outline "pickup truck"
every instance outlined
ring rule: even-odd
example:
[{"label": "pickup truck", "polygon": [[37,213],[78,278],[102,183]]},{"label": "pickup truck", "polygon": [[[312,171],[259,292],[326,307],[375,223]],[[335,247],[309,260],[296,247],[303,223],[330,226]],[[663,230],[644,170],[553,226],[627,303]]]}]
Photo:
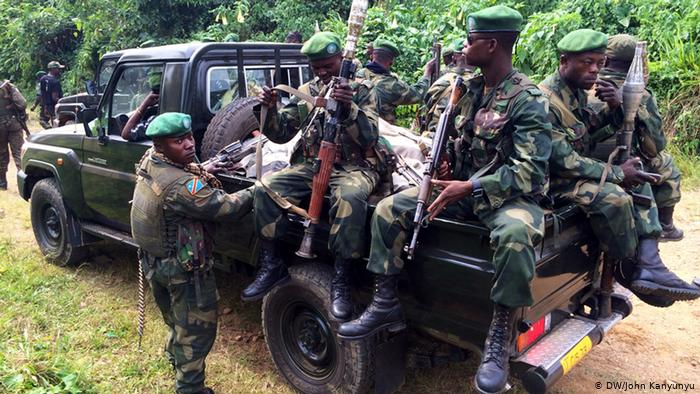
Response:
[{"label": "pickup truck", "polygon": [[[20,195],[30,203],[32,225],[39,247],[49,262],[61,265],[75,264],[85,257],[85,246],[100,240],[111,240],[135,247],[129,227],[129,206],[135,183],[134,167],[152,141],[126,142],[119,135],[128,113],[136,108],[140,96],[147,92],[144,82],[150,70],[162,70],[161,99],[154,113],[177,111],[191,114],[198,151],[204,159],[232,141],[245,141],[258,126],[252,115],[253,98],[262,85],[287,84],[295,87],[312,77],[299,45],[262,43],[196,43],[122,51],[97,109],[80,111],[81,123],[33,134],[23,146],[22,167],[17,176]],[[289,216],[293,224],[282,243],[293,280],[272,290],[262,301],[262,323],[268,350],[281,375],[296,390],[303,392],[393,392],[403,383],[407,368],[428,367],[463,358],[467,351],[481,352],[492,314],[489,294],[494,272],[488,230],[478,223],[437,219],[421,233],[414,260],[407,265],[399,284],[409,329],[399,333],[380,333],[370,340],[347,342],[336,339],[335,331],[339,323],[331,316],[329,295],[333,261],[323,252],[312,262],[294,256],[304,231],[299,217]],[[519,334],[511,358],[511,373],[531,393],[545,392],[594,347],[613,326],[631,313],[630,294],[613,293],[611,317],[600,317],[599,298],[601,263],[599,248],[583,213],[573,205],[562,205],[546,213],[546,238],[537,248],[536,276],[532,283],[535,304],[519,310],[516,323]],[[224,270],[253,272],[259,243],[253,230],[252,212],[238,225],[218,228],[215,241],[217,267]],[[361,312],[371,296],[371,280],[362,263],[354,271],[356,311]],[[254,185],[254,178],[236,174],[219,176],[226,190],[231,192]],[[326,250],[327,227],[315,239],[314,251]]]}]

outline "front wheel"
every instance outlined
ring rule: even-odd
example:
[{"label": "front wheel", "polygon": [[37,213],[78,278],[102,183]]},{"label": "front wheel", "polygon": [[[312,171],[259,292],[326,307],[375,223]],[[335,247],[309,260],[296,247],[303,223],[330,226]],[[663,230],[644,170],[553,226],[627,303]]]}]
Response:
[{"label": "front wheel", "polygon": [[317,263],[312,263],[290,267],[291,280],[285,285],[276,287],[264,297],[262,309],[262,322],[267,345],[274,362],[282,375],[296,390],[306,393],[363,393],[368,391],[373,381],[374,366],[371,344],[367,341],[339,341],[336,336],[337,321],[330,315],[330,290],[333,273],[330,267]]}]

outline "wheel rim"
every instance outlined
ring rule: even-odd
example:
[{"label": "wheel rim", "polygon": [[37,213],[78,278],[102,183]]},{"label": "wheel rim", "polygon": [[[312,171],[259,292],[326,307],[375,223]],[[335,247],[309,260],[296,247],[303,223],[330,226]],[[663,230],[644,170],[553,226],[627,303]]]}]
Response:
[{"label": "wheel rim", "polygon": [[336,347],[335,338],[329,324],[322,314],[308,304],[301,302],[292,302],[286,307],[280,320],[280,328],[283,333],[284,348],[288,359],[300,372],[310,379],[316,381],[321,381],[330,377],[335,370],[336,360]]},{"label": "wheel rim", "polygon": [[47,205],[42,208],[41,223],[43,223],[42,230],[44,237],[48,243],[54,246],[59,246],[62,235],[62,228],[59,213],[52,205]]}]

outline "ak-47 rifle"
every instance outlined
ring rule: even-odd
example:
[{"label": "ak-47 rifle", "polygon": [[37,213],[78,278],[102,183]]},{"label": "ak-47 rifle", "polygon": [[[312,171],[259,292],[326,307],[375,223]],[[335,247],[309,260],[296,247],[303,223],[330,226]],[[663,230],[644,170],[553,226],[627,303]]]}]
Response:
[{"label": "ak-47 rifle", "polygon": [[432,191],[432,180],[437,170],[442,159],[448,134],[447,129],[455,107],[462,95],[463,88],[462,81],[462,77],[458,76],[454,83],[448,104],[444,111],[441,115],[434,135],[430,153],[425,159],[423,176],[421,181],[413,223],[414,227],[413,235],[409,244],[405,248],[409,259],[413,259],[418,237],[421,227],[427,226],[424,210]]},{"label": "ak-47 rifle", "polygon": [[[296,253],[299,257],[310,258],[316,258],[311,248],[315,227],[319,222],[324,196],[327,191],[333,164],[336,157],[337,146],[335,142],[336,136],[340,130],[340,124],[347,114],[342,106],[332,106],[326,105],[326,109],[331,115],[324,124],[322,140],[318,156],[315,163],[317,171],[313,178],[311,199],[308,212],[310,219],[305,222],[306,227],[300,248]],[[348,34],[345,44],[340,74],[335,80],[340,83],[345,83],[354,78],[355,68],[354,61],[357,44],[367,12],[368,0],[353,0],[348,21]]]},{"label": "ak-47 rifle", "polygon": [[[31,135],[26,122],[28,117],[26,111],[27,110],[20,110],[17,105],[13,103],[13,107],[11,110],[13,113],[16,120],[17,120],[27,136]],[[0,86],[0,90],[5,90],[7,96],[11,98],[12,93],[9,89],[13,87],[10,80],[5,80]]]},{"label": "ak-47 rifle", "polygon": [[431,50],[432,60],[434,65],[430,75],[430,85],[432,85],[440,76],[441,46],[438,42],[435,36],[433,42]]}]

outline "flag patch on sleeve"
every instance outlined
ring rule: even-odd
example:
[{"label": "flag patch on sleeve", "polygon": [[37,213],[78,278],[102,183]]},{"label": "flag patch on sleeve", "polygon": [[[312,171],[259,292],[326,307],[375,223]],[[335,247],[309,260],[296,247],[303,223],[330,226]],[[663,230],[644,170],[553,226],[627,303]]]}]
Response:
[{"label": "flag patch on sleeve", "polygon": [[188,181],[186,185],[187,188],[191,195],[194,195],[200,190],[204,187],[204,183],[197,177],[194,177],[194,178]]}]

